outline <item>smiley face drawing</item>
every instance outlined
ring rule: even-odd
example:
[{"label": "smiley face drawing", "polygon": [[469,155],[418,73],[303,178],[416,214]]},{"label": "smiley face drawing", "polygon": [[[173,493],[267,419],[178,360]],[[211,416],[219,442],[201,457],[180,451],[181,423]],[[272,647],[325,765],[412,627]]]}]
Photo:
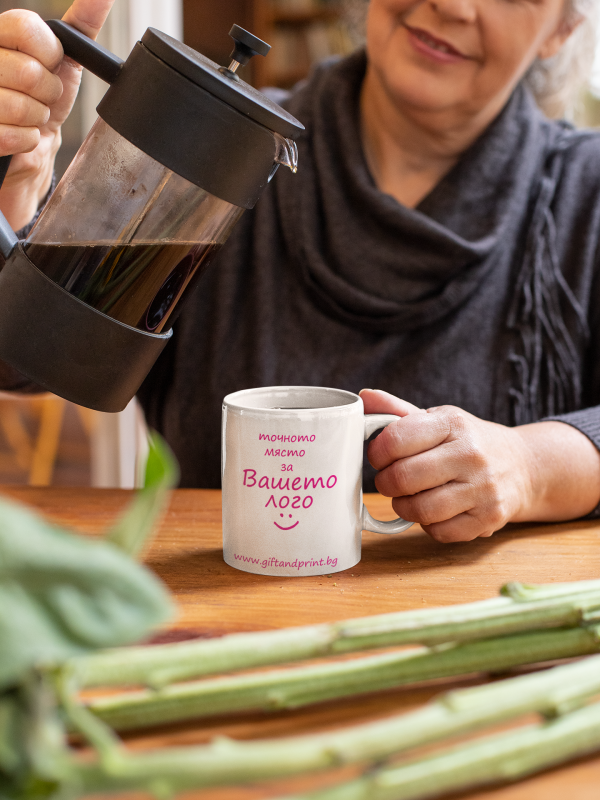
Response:
[{"label": "smiley face drawing", "polygon": [[[299,524],[299,520],[294,523],[294,524],[287,527],[284,527],[275,522],[274,523],[279,529],[287,531],[292,529],[298,525]],[[282,512],[279,516],[283,519],[284,515]],[[291,520],[292,516],[290,513],[289,515],[288,515]]]}]

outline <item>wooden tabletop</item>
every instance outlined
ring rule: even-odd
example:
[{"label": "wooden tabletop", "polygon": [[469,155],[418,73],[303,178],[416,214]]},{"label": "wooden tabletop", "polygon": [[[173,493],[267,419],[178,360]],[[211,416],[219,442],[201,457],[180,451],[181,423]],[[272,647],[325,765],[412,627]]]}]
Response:
[{"label": "wooden tabletop", "polygon": [[[600,522],[580,522],[545,525],[512,525],[490,538],[444,546],[429,539],[417,525],[396,537],[364,533],[362,561],[352,569],[330,576],[287,578],[262,576],[237,571],[223,563],[221,550],[220,491],[177,490],[146,558],[147,564],[164,580],[177,600],[180,615],[157,637],[163,641],[308,624],[386,612],[467,602],[494,596],[503,582],[514,580],[535,583],[597,579],[600,573]],[[369,721],[416,707],[441,691],[471,684],[472,680],[447,680],[432,685],[388,691],[350,701],[337,701],[291,712],[236,715],[154,730],[127,737],[128,745],[136,749],[172,744],[189,744],[209,741],[216,734],[242,739],[261,738],[332,729],[347,724]],[[131,492],[121,490],[5,487],[3,493],[37,507],[46,517],[90,535],[100,533],[129,501]],[[476,800],[562,800],[567,792],[570,800],[600,800],[600,757],[586,759],[513,785],[459,796]],[[319,784],[314,779],[257,786],[186,793],[185,800],[254,800],[277,796]],[[384,520],[394,517],[389,501],[377,495],[365,496],[371,514]]]}]

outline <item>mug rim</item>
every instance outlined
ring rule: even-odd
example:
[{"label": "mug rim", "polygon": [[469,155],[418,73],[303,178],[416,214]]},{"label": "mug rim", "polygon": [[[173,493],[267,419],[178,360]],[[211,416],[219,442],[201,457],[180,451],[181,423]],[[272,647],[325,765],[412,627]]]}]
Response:
[{"label": "mug rim", "polygon": [[[284,415],[292,413],[317,413],[349,410],[360,403],[362,406],[362,400],[359,395],[349,391],[330,387],[299,385],[280,385],[276,386],[257,387],[235,391],[225,396],[223,400],[223,407],[249,412],[271,414],[275,416]],[[334,405],[324,405],[304,407],[292,407],[286,408],[251,405],[240,401],[247,397],[253,397],[259,393],[293,391],[321,392],[327,395],[337,395],[341,398],[347,398],[347,402],[338,403]]]}]

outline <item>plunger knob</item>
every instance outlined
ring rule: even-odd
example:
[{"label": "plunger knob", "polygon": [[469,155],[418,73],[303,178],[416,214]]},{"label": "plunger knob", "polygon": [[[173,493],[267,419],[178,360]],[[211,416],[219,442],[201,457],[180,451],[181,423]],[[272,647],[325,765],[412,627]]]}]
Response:
[{"label": "plunger knob", "polygon": [[234,24],[229,33],[235,43],[234,49],[230,55],[231,62],[228,68],[230,72],[235,73],[238,67],[246,65],[254,55],[266,56],[271,49],[270,45],[239,26]]}]

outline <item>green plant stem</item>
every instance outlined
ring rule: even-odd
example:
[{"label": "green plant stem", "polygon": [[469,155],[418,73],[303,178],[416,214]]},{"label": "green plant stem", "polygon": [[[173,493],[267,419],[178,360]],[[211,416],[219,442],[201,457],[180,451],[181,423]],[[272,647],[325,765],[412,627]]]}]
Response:
[{"label": "green plant stem", "polygon": [[87,705],[97,716],[114,729],[122,730],[236,711],[261,710],[269,711],[298,707],[322,701],[391,688],[437,678],[488,671],[498,671],[521,665],[589,654],[600,651],[600,626],[586,628],[545,630],[441,647],[436,649],[422,648],[311,666],[211,679],[167,687],[157,692],[146,690],[92,700]]},{"label": "green plant stem", "polygon": [[494,637],[533,629],[574,626],[600,618],[600,581],[532,587],[511,583],[502,589],[506,596],[455,606],[387,614],[348,620],[335,623],[265,632],[229,635],[217,639],[107,651],[77,658],[72,661],[82,687],[118,685],[144,685],[157,688],[176,682],[214,674],[370,649],[415,644],[433,645]]},{"label": "green plant stem", "polygon": [[149,450],[145,470],[144,487],[136,492],[134,499],[120,518],[105,534],[105,541],[110,542],[134,558],[139,556],[151,532],[157,524],[169,501],[170,490],[179,480],[179,469],[176,459],[165,441],[154,432],[150,432],[148,439]]},{"label": "green plant stem", "polygon": [[600,749],[600,703],[596,703],[557,720],[539,726],[528,726],[512,732],[482,739],[473,743],[453,748],[439,755],[394,768],[383,769],[352,781],[324,790],[285,797],[278,800],[419,800],[500,782],[514,781],[577,757],[592,753]]},{"label": "green plant stem", "polygon": [[131,788],[150,788],[153,782],[162,781],[167,783],[171,791],[280,778],[359,762],[374,763],[412,748],[533,712],[555,715],[570,711],[600,692],[600,655],[575,663],[478,687],[450,692],[416,711],[375,722],[351,727],[328,733],[254,742],[238,742],[221,738],[206,746],[171,749],[124,756],[120,761],[113,761],[109,776],[100,764],[90,765],[84,773],[87,786],[116,791]]}]

